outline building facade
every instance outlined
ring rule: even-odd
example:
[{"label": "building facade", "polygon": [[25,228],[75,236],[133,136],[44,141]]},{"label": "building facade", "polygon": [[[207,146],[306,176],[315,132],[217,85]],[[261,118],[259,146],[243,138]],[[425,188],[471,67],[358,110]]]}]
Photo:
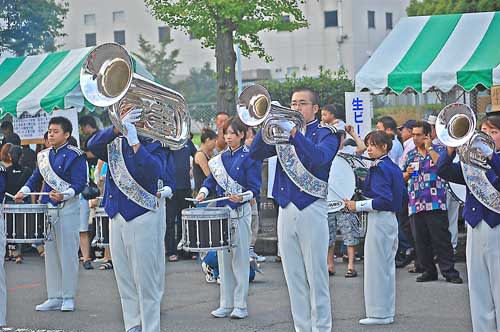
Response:
[{"label": "building facade", "polygon": [[[294,73],[300,76],[317,76],[321,68],[336,70],[343,66],[352,78],[398,21],[402,17],[406,16],[405,10],[410,0],[309,0],[300,6],[310,26],[291,32],[261,32],[264,49],[275,59],[270,64],[255,56],[241,59],[244,82],[271,78],[281,79]],[[178,60],[182,62],[176,69],[176,80],[187,76],[191,68],[201,68],[207,60],[215,68],[214,50],[203,49],[199,40],[191,38],[182,32],[171,29],[164,23],[156,20],[142,0],[66,0],[69,4],[69,10],[65,23],[64,33],[68,35],[60,40],[64,50],[96,45],[108,42],[118,42],[134,53],[139,51],[138,41],[140,34],[148,41],[158,44],[166,35],[174,39],[168,48],[180,50]],[[290,19],[284,15],[283,20]]]}]

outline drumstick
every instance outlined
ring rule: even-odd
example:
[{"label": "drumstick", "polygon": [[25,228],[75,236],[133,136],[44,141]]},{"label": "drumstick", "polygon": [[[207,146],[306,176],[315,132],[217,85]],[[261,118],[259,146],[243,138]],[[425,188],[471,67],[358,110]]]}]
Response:
[{"label": "drumstick", "polygon": [[[199,201],[193,198],[185,198],[185,200],[190,201],[191,201],[197,204],[200,203],[210,203],[225,200],[229,199],[229,196],[224,196],[226,197],[221,197],[204,201]],[[241,197],[243,195],[236,195]]]},{"label": "drumstick", "polygon": [[10,194],[11,193],[5,192],[5,195],[10,198],[13,199],[15,199],[15,196]]}]

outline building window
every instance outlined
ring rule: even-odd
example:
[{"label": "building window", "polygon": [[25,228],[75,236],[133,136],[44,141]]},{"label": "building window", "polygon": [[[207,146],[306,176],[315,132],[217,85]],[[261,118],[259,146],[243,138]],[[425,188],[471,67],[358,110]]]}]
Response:
[{"label": "building window", "polygon": [[125,21],[125,12],[123,11],[115,11],[112,13],[113,17],[113,23],[120,23]]},{"label": "building window", "polygon": [[96,23],[96,19],[95,14],[85,14],[84,17],[84,24],[87,25],[95,25]]},{"label": "building window", "polygon": [[375,11],[368,11],[368,28],[375,28]]},{"label": "building window", "polygon": [[88,33],[86,34],[85,35],[85,46],[88,47],[92,46],[96,46],[96,33]]},{"label": "building window", "polygon": [[282,22],[285,23],[290,23],[290,16],[288,15],[283,15],[282,18]]},{"label": "building window", "polygon": [[171,38],[170,29],[168,26],[163,26],[158,28],[159,40],[160,43],[170,39]]},{"label": "building window", "polygon": [[121,45],[125,45],[125,32],[124,30],[120,30],[118,31],[114,31],[114,39],[115,43],[117,43]]},{"label": "building window", "polygon": [[392,30],[393,28],[393,17],[392,13],[388,12],[384,15],[386,15],[386,29],[388,30]]},{"label": "building window", "polygon": [[325,27],[337,27],[338,25],[338,21],[337,10],[333,10],[335,11],[325,11],[324,14],[325,23]]}]

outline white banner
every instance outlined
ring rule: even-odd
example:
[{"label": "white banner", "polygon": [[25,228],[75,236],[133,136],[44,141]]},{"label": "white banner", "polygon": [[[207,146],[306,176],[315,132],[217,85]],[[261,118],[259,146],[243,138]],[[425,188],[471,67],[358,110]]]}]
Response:
[{"label": "white banner", "polygon": [[362,138],[373,129],[371,124],[373,111],[372,110],[371,96],[369,92],[345,92],[345,100],[346,120],[346,124],[349,124],[353,126],[358,135]]},{"label": "white banner", "polygon": [[48,124],[51,118],[57,116],[62,116],[68,118],[71,122],[73,127],[72,136],[76,138],[77,142],[79,142],[79,131],[77,109],[71,108],[72,109],[60,110],[56,110],[49,114],[42,110],[35,115],[31,115],[26,112],[19,117],[14,117],[13,122],[14,132],[18,134],[22,140],[27,139],[43,139],[44,134],[48,129]]}]

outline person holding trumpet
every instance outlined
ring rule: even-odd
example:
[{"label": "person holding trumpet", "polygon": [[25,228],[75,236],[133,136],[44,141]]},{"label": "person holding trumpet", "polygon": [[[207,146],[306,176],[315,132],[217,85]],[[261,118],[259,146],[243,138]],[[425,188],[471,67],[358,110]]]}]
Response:
[{"label": "person holding trumpet", "polygon": [[261,179],[261,162],[254,160],[250,157],[248,148],[244,145],[247,128],[238,118],[230,117],[223,126],[224,138],[227,145],[225,150],[210,160],[209,165],[211,173],[205,180],[196,198],[198,202],[203,201],[210,192],[215,192],[218,197],[227,196],[227,200],[217,202],[217,207],[228,206],[231,210],[231,221],[234,228],[234,241],[236,246],[229,251],[222,251],[218,256],[221,283],[220,290],[220,303],[219,308],[211,312],[212,316],[219,318],[228,317],[242,319],[248,317],[247,303],[249,280],[249,245],[251,234],[251,209],[249,201],[260,193]]},{"label": "person holding trumpet", "polygon": [[[466,181],[464,169],[461,161],[453,162],[458,150],[454,147],[449,146],[439,155],[438,168],[438,174],[444,179],[451,182],[467,185],[467,193],[463,212],[463,216],[467,224],[467,233],[466,256],[471,315],[473,331],[498,331],[500,327],[500,284],[499,280],[500,270],[500,215],[497,210],[487,205],[487,200],[479,200],[471,190],[470,183]],[[497,192],[495,197],[499,197],[500,187],[500,112],[491,112],[483,123],[482,128],[494,143],[494,147],[477,142],[470,147],[486,158],[486,162],[491,168],[484,173],[484,183],[471,183],[483,188],[488,187]]]},{"label": "person holding trumpet", "polygon": [[84,152],[69,144],[68,140],[72,132],[72,124],[66,117],[54,117],[49,121],[48,134],[48,140],[51,147],[40,152],[37,156],[37,168],[27,182],[14,197],[17,202],[21,202],[25,196],[38,189],[44,180],[41,203],[48,204],[53,239],[45,242],[45,264],[48,299],[43,303],[36,306],[36,311],[49,311],[53,310],[74,311],[75,307],[74,299],[76,294],[78,281],[79,217],[79,205],[78,196],[83,190],[87,182],[87,166]]},{"label": "person holding trumpet", "polygon": [[160,306],[164,290],[165,250],[163,240],[165,232],[164,220],[165,216],[164,198],[171,197],[173,189],[167,178],[172,179],[173,165],[169,150],[160,141],[154,141],[150,138],[138,135],[136,124],[140,125],[143,110],[139,108],[127,109],[120,121],[126,133],[121,133],[117,127],[109,127],[98,132],[89,141],[87,147],[94,155],[108,163],[103,203],[106,212],[110,218],[110,247],[113,260],[114,270],[121,301],[125,328],[129,332],[160,332]]}]

